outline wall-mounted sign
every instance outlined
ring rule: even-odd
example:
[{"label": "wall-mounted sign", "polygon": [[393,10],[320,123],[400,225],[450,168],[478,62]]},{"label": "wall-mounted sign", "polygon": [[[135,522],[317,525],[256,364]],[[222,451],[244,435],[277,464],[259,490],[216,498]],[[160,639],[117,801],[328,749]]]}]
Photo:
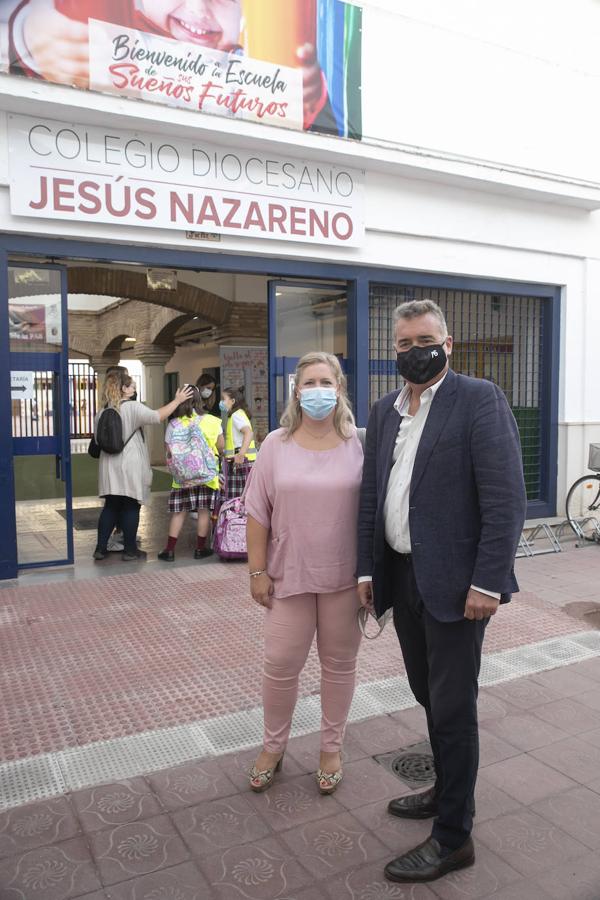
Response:
[{"label": "wall-mounted sign", "polygon": [[35,398],[34,379],[34,373],[31,371],[11,371],[11,399],[16,400],[32,400]]},{"label": "wall-mounted sign", "polygon": [[200,231],[239,236],[348,246],[361,244],[363,237],[364,171],[294,158],[235,149],[210,143],[100,127],[80,126],[26,116],[9,116],[10,201],[12,215],[174,229],[185,232]]},{"label": "wall-mounted sign", "polygon": [[5,0],[0,16],[7,33],[0,47],[0,68],[17,75],[188,109],[199,115],[208,114],[355,138],[361,138],[361,10],[340,0],[214,0],[202,3],[182,3],[175,0],[79,0]]}]

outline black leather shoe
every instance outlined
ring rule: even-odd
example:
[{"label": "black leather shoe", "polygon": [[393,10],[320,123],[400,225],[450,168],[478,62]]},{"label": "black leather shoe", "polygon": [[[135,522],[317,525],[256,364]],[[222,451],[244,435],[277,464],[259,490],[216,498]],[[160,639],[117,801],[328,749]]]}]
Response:
[{"label": "black leather shoe", "polygon": [[101,560],[105,559],[108,555],[108,551],[103,551],[98,548],[96,548],[93,554],[93,559],[98,561]]},{"label": "black leather shoe", "polygon": [[174,551],[166,549],[158,553],[158,559],[171,562],[174,561],[175,557]]},{"label": "black leather shoe", "polygon": [[438,812],[437,800],[435,787],[432,787],[427,790],[418,794],[412,794],[391,800],[388,805],[388,812],[393,815],[403,818],[418,819],[423,819],[436,816]]},{"label": "black leather shoe", "polygon": [[207,547],[203,549],[196,549],[194,552],[194,559],[202,559],[213,555],[213,551]]},{"label": "black leather shoe", "polygon": [[442,849],[438,841],[431,837],[424,842],[391,862],[385,867],[384,874],[387,879],[394,882],[426,882],[435,880],[453,871],[473,865],[475,861],[474,845],[470,836],[461,847],[447,855],[442,855]]}]

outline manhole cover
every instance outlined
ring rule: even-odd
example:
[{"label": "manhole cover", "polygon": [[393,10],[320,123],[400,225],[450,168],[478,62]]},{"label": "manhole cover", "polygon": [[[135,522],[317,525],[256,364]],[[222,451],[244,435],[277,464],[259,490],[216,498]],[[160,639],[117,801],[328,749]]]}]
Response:
[{"label": "manhole cover", "polygon": [[377,762],[410,787],[416,789],[426,784],[432,784],[435,780],[435,772],[431,748],[428,741],[424,741],[417,744],[373,757]]},{"label": "manhole cover", "polygon": [[405,753],[398,756],[392,763],[392,771],[400,778],[408,782],[416,782],[420,784],[428,783],[434,780],[435,776],[433,758],[430,754],[416,753]]}]

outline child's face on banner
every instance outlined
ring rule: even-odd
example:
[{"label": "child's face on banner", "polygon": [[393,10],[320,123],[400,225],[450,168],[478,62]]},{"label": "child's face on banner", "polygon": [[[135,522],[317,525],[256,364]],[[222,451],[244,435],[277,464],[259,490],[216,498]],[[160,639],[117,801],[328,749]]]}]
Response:
[{"label": "child's face on banner", "polygon": [[178,40],[190,42],[214,49],[228,50],[237,45],[239,41],[241,18],[241,0],[175,0],[136,0],[137,9],[152,23]]}]

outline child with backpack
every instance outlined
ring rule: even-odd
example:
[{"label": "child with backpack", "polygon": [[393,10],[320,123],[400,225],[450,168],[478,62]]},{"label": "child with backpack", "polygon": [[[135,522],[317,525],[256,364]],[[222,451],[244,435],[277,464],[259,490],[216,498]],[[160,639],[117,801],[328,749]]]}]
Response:
[{"label": "child with backpack", "polygon": [[169,498],[169,511],[172,515],[170,523],[167,545],[158,555],[159,560],[174,562],[177,541],[188,512],[198,511],[196,547],[194,553],[195,560],[211,556],[212,551],[206,547],[210,523],[210,515],[215,508],[219,493],[219,456],[224,450],[224,441],[221,420],[209,414],[200,414],[196,411],[200,406],[200,396],[197,388],[193,386],[191,396],[171,414],[165,437],[167,466],[173,477],[172,488]]}]

